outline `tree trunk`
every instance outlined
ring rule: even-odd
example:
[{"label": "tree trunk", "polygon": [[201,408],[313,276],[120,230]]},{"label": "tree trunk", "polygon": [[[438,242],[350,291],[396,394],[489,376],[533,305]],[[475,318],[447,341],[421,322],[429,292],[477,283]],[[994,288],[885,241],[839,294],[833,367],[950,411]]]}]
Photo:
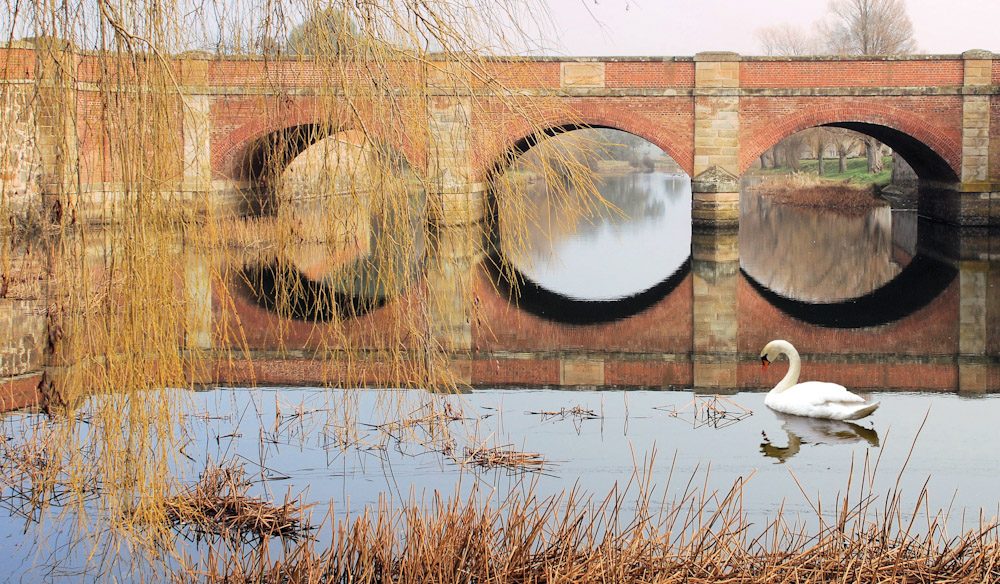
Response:
[{"label": "tree trunk", "polygon": [[875,174],[879,172],[883,169],[883,164],[879,144],[875,139],[870,137],[865,139],[865,147],[868,169],[869,174]]},{"label": "tree trunk", "polygon": [[824,169],[824,146],[822,143],[818,149],[817,156],[817,166],[818,174],[821,178],[825,174]]},{"label": "tree trunk", "polygon": [[786,162],[790,169],[795,171],[799,170],[799,154],[796,148],[786,148],[785,153]]},{"label": "tree trunk", "polygon": [[838,172],[842,174],[846,172],[846,152],[842,151],[838,151]]}]

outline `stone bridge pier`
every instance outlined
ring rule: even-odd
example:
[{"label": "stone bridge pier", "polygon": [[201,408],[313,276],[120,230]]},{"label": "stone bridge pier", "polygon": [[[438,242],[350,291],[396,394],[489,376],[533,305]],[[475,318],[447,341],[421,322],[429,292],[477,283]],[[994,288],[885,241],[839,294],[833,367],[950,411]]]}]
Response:
[{"label": "stone bridge pier", "polygon": [[792,59],[743,57],[735,53],[707,52],[694,55],[693,116],[692,216],[694,225],[715,228],[735,227],[739,221],[739,177],[751,167],[763,151],[794,132],[819,125],[847,128],[875,137],[901,154],[916,170],[921,180],[919,214],[944,223],[962,226],[1000,226],[1000,63],[990,51],[970,50],[947,63],[931,58],[886,57],[867,62],[860,58],[814,58]]}]

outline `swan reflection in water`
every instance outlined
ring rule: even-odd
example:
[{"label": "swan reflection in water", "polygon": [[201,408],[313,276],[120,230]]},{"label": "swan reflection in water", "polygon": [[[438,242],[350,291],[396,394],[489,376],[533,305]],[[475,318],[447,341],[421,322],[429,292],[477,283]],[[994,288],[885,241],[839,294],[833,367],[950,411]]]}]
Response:
[{"label": "swan reflection in water", "polygon": [[787,433],[787,446],[774,445],[763,431],[763,441],[760,445],[760,449],[764,456],[777,459],[781,464],[796,455],[804,444],[849,444],[865,442],[871,447],[879,447],[879,439],[876,431],[852,422],[836,420],[812,418],[783,414],[775,412],[775,416],[782,422],[782,429]]}]

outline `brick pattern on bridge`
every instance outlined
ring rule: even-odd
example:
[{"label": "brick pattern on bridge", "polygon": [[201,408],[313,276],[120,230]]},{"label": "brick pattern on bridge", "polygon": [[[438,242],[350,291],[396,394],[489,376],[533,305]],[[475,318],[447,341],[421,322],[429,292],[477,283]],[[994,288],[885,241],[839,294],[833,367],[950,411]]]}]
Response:
[{"label": "brick pattern on bridge", "polygon": [[480,276],[476,282],[475,293],[480,305],[473,322],[473,349],[482,352],[507,351],[581,351],[685,354],[691,350],[693,330],[692,313],[692,280],[689,275],[664,299],[640,314],[610,323],[586,325],[566,325],[533,315],[520,309],[505,296],[499,293],[486,277]]},{"label": "brick pattern on bridge", "polygon": [[964,71],[962,59],[908,60],[864,60],[855,59],[839,61],[801,60],[746,60],[741,63],[740,86],[747,89],[764,88],[774,89],[785,88],[812,88],[835,87],[841,88],[862,87],[957,87],[963,84]]},{"label": "brick pattern on bridge", "polygon": [[[546,125],[551,128],[584,123],[596,126],[607,126],[639,136],[658,146],[690,175],[693,169],[693,147],[694,117],[689,98],[674,97],[664,98],[632,96],[618,98],[613,104],[601,97],[561,99],[559,104],[566,109],[559,109],[546,119]],[[518,142],[530,136],[537,126],[529,126],[516,114],[494,101],[481,100],[473,112],[473,169],[479,180],[483,180]]]}]

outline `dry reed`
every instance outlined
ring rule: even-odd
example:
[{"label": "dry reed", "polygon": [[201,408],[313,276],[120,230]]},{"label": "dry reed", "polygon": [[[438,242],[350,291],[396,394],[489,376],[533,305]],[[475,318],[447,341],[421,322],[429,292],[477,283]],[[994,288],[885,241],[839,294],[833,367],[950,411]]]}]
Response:
[{"label": "dry reed", "polygon": [[308,507],[298,499],[289,499],[279,506],[247,495],[250,485],[243,467],[231,466],[223,467],[211,466],[203,472],[198,483],[165,500],[166,520],[177,528],[188,527],[198,534],[209,534],[220,535],[227,538],[260,543],[270,538],[279,537],[294,541],[304,537],[310,529],[305,517]]},{"label": "dry reed", "polygon": [[714,428],[723,428],[739,422],[753,415],[752,411],[731,400],[719,395],[695,395],[690,402],[686,404],[679,409],[674,405],[655,408],[666,412],[672,417],[688,421],[696,428],[707,426]]},{"label": "dry reed", "polygon": [[546,463],[542,455],[538,453],[519,451],[510,446],[500,446],[492,447],[480,445],[465,448],[463,452],[463,459],[457,461],[461,464],[473,466],[489,470],[499,468],[514,472],[539,471],[545,469]]},{"label": "dry reed", "polygon": [[[176,422],[185,420],[184,393],[155,391],[211,380],[212,371],[254,362],[250,339],[237,309],[239,295],[249,290],[274,314],[272,348],[282,355],[304,344],[322,365],[330,385],[416,386],[451,392],[460,384],[449,367],[450,352],[463,348],[448,333],[472,311],[472,274],[482,253],[476,216],[455,223],[445,215],[482,166],[502,168],[514,159],[499,136],[474,131],[469,112],[486,112],[530,135],[544,136],[553,117],[572,124],[576,114],[555,100],[530,98],[505,85],[504,74],[516,61],[493,58],[529,48],[522,25],[544,19],[544,9],[530,0],[366,3],[309,0],[251,3],[95,0],[64,2],[6,3],[0,63],[0,103],[13,120],[0,137],[0,161],[4,169],[0,202],[0,296],[20,289],[19,278],[42,283],[33,293],[50,334],[45,356],[45,411],[64,421],[47,428],[45,451],[59,465],[36,465],[28,479],[16,474],[8,482],[23,486],[38,515],[58,489],[68,511],[79,514],[82,541],[120,533],[137,546],[169,543],[170,499],[184,482],[183,448]],[[202,131],[207,95],[186,77],[192,68],[211,67],[214,58],[233,59],[263,72],[251,94],[260,120],[284,119],[292,102],[307,120],[261,133],[227,168],[213,168]],[[569,208],[591,209],[602,204],[587,170],[564,148],[537,159],[538,174],[561,176],[551,190]],[[523,186],[497,179],[491,200],[513,216],[522,208]],[[293,66],[308,70],[312,87],[306,92],[285,75]],[[533,223],[512,222],[505,237],[516,246]],[[28,248],[36,259],[31,278],[15,273]],[[359,437],[335,430],[334,442],[351,448]],[[294,31],[295,23],[312,18],[324,26]],[[350,420],[352,401],[345,397],[337,413]],[[293,427],[282,419],[264,442]],[[10,129],[27,129],[23,143],[11,138]],[[391,318],[365,318],[384,305]],[[30,60],[28,75],[16,69],[23,55]],[[89,418],[84,429],[74,412],[80,407]],[[389,397],[385,409],[403,408]],[[477,160],[486,151],[499,160]]]},{"label": "dry reed", "polygon": [[[247,582],[688,582],[782,583],[787,582],[991,582],[1000,578],[1000,542],[996,523],[985,523],[958,536],[948,536],[939,517],[928,516],[925,530],[918,532],[901,507],[899,492],[890,493],[883,506],[862,486],[868,481],[847,482],[847,495],[835,502],[833,516],[818,514],[818,530],[806,531],[780,513],[764,525],[752,525],[741,505],[747,481],[740,479],[728,491],[697,493],[689,487],[673,501],[655,499],[645,473],[637,473],[602,499],[588,498],[573,490],[548,498],[536,498],[532,485],[504,496],[488,496],[477,491],[466,497],[434,497],[430,505],[415,500],[395,508],[384,504],[355,518],[346,517],[331,522],[332,545],[319,551],[307,540],[274,561],[261,554],[247,562],[201,564],[176,574],[178,581]],[[912,512],[917,513],[926,495],[922,492]]]}]

